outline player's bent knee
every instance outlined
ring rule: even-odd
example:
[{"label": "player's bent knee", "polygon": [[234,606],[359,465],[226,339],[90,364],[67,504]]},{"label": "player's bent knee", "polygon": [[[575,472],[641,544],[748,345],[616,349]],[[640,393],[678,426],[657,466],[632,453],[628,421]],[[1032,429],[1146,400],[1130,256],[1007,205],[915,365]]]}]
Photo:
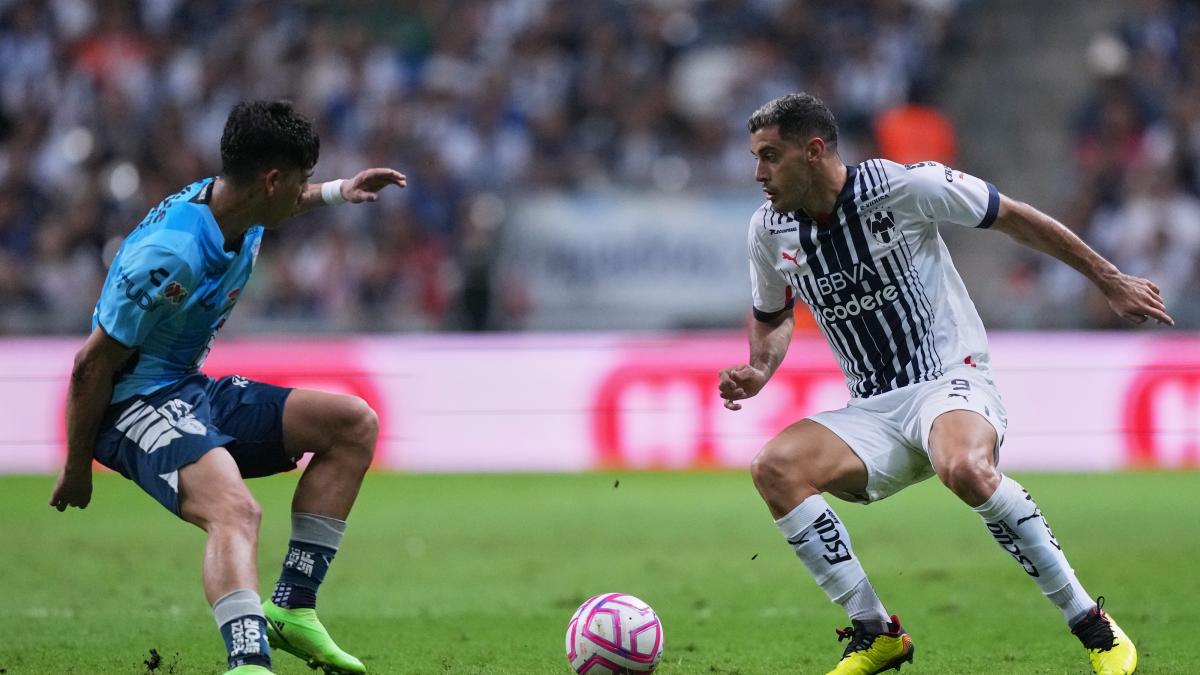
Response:
[{"label": "player's bent knee", "polygon": [[261,520],[261,509],[242,479],[237,464],[224,448],[215,448],[193,463],[180,469],[180,517],[208,531],[213,527],[238,527],[256,530]]},{"label": "player's bent knee", "polygon": [[752,461],[750,468],[752,480],[760,489],[778,482],[781,478],[781,471],[780,462],[774,449],[769,446],[761,449]]},{"label": "player's bent knee", "polygon": [[370,464],[373,458],[379,429],[379,419],[377,414],[363,398],[351,397],[346,410],[341,427],[342,443],[354,457],[364,463],[364,468]]},{"label": "player's bent knee", "polygon": [[352,432],[355,440],[373,450],[378,435],[379,425],[378,414],[363,399],[357,399],[352,427]]},{"label": "player's bent knee", "polygon": [[362,443],[367,446],[371,453],[373,454],[379,430],[379,417],[375,410],[363,400],[356,426],[357,434]]},{"label": "player's bent knee", "polygon": [[256,537],[263,517],[261,507],[247,490],[244,494],[226,494],[201,504],[193,504],[184,509],[183,515],[186,520],[195,524],[210,533],[214,531],[236,532],[249,537]]},{"label": "player's bent knee", "polygon": [[814,493],[818,490],[812,489],[803,471],[797,452],[781,446],[769,444],[760,451],[751,463],[751,476],[757,488],[764,494],[781,490],[793,493],[800,489],[808,489]]},{"label": "player's bent knee", "polygon": [[257,532],[262,518],[262,508],[248,491],[244,494],[232,496],[222,501],[214,515],[214,524],[221,526],[234,528]]},{"label": "player's bent knee", "polygon": [[991,449],[981,447],[974,450],[954,453],[942,460],[935,468],[937,474],[942,483],[960,496],[991,493],[1000,480],[1000,473],[988,459]]}]

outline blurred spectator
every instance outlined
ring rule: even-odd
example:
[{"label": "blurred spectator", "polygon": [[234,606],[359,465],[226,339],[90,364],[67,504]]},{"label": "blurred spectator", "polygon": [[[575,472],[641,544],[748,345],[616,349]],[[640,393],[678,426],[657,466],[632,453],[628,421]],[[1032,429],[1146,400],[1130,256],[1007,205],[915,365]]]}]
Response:
[{"label": "blurred spectator", "polygon": [[[1200,275],[1195,261],[1200,257],[1200,49],[1200,13],[1194,3],[1177,0],[1137,0],[1111,34],[1096,35],[1087,56],[1095,78],[1092,90],[1081,106],[1074,125],[1077,183],[1067,222],[1127,273],[1151,278],[1162,290],[1168,309],[1182,326],[1200,323]],[[1068,313],[1083,307],[1087,326],[1123,327],[1083,284],[1069,282],[1048,267],[1040,272],[1050,306]]]},{"label": "blurred spectator", "polygon": [[1180,308],[1189,298],[1189,287],[1194,285],[1196,261],[1200,258],[1200,199],[1185,190],[1179,179],[1178,168],[1170,158],[1159,158],[1158,162],[1148,162],[1127,174],[1127,181],[1120,205],[1097,213],[1093,225],[1093,239],[1099,249],[1126,273],[1151,278],[1159,287],[1168,307]]},{"label": "blurred spectator", "polygon": [[[806,87],[822,94],[842,117],[846,157],[870,148],[870,119],[904,100],[914,82],[932,78],[957,0],[861,0],[849,3],[816,3],[805,0],[696,0],[680,2],[529,0],[384,1],[210,0],[0,0],[0,332],[83,330],[109,255],[156,200],[219,168],[218,142],[228,110],[241,98],[290,98],[316,122],[323,138],[317,181],[364,164],[396,166],[410,175],[410,189],[372,210],[320,210],[270,235],[249,300],[268,324],[283,330],[473,330],[517,327],[530,302],[522,289],[496,277],[492,257],[508,202],[532,191],[614,186],[647,190],[702,190],[751,184],[744,123],[752,108],[769,98]],[[1168,53],[1185,49],[1181,34]]]},{"label": "blurred spectator", "polygon": [[1142,162],[1146,134],[1160,118],[1159,107],[1153,94],[1144,87],[1141,79],[1133,76],[1130,70],[1132,58],[1128,46],[1111,36],[1101,35],[1094,39],[1089,49],[1089,61],[1095,75],[1094,89],[1077,116],[1075,135],[1076,160],[1084,182],[1097,188],[1101,202],[1106,204],[1119,200],[1124,171],[1130,166]]},{"label": "blurred spectator", "polygon": [[907,103],[883,111],[875,120],[874,127],[876,143],[881,157],[905,164],[928,160],[936,161],[948,165],[953,164],[957,156],[957,138],[952,124],[946,116],[926,101],[923,94],[914,88]]}]

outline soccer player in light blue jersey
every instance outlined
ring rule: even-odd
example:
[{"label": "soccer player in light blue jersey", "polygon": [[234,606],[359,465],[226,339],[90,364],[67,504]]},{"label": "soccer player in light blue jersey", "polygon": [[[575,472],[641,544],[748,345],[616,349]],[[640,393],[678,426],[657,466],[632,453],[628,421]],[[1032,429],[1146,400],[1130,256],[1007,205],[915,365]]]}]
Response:
[{"label": "soccer player in light blue jersey", "polygon": [[[237,375],[213,380],[199,371],[217,333],[226,321],[251,273],[265,231],[289,217],[322,205],[373,202],[387,185],[406,186],[405,176],[389,168],[369,168],[349,179],[309,184],[319,153],[319,138],[311,123],[284,101],[239,103],[229,115],[221,141],[222,169],[218,176],[194,183],[156,205],[126,239],[112,263],[93,316],[93,331],[75,358],[67,399],[68,455],[49,502],[61,512],[70,506],[85,508],[91,500],[93,459],[131,479],[173,513],[207,531],[202,585],[227,648],[230,673],[270,673],[270,647],[281,648],[330,673],[365,673],[362,662],[338,648],[316,616],[316,593],[342,540],[346,520],[373,456],[378,427],[376,413],[360,398],[253,382]],[[300,479],[293,500],[291,540],[272,599],[261,603],[257,589],[256,556],[260,509],[243,480],[290,470],[308,451],[314,454]]]}]

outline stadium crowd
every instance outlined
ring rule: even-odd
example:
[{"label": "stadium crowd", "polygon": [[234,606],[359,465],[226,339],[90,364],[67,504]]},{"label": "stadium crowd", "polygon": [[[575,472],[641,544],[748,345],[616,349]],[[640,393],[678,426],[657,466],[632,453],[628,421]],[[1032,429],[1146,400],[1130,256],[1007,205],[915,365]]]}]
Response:
[{"label": "stadium crowd", "polygon": [[[84,331],[109,259],[125,233],[163,196],[219,169],[218,138],[231,105],[245,98],[288,98],[317,122],[323,144],[315,181],[349,174],[359,166],[393,166],[410,175],[410,188],[367,209],[319,209],[270,234],[236,325],[280,330],[347,331],[518,328],[530,302],[518,284],[505,282],[494,268],[497,237],[513,199],[530,192],[612,185],[666,192],[746,185],[752,168],[746,151],[745,120],[755,105],[784,91],[806,88],[824,96],[840,117],[845,157],[860,157],[874,151],[873,121],[936,79],[957,38],[952,29],[960,0],[859,0],[829,4],[791,0],[652,2],[533,0],[388,1],[84,0],[0,0],[0,287],[0,333]],[[1127,73],[1151,71],[1155,78],[1105,77],[1077,126],[1077,160],[1087,177],[1078,191],[1077,227],[1133,273],[1148,273],[1162,256],[1194,257],[1200,242],[1200,93],[1196,88],[1197,18],[1163,3],[1163,14],[1137,14],[1121,32]],[[1077,286],[1031,263],[1030,276],[1067,299]],[[1183,263],[1162,285],[1194,284],[1193,265]],[[1158,218],[1165,203],[1173,209],[1171,220]],[[1101,326],[1103,313],[1082,318]]]},{"label": "stadium crowd", "polygon": [[880,0],[831,4],[780,0],[679,3],[486,0],[436,3],[365,0],[325,3],[212,0],[0,1],[0,139],[0,332],[84,331],[109,256],[132,225],[164,195],[219,168],[218,140],[229,107],[242,98],[288,97],[317,122],[323,139],[316,180],[342,175],[362,165],[393,165],[410,175],[410,188],[370,209],[322,210],[285,226],[265,245],[254,286],[236,324],[264,320],[277,329],[354,330],[474,329],[517,326],[526,302],[519,288],[493,282],[492,255],[507,203],[515,193],[610,183],[672,191],[747,182],[744,120],[755,102],[801,85],[828,93],[852,136],[865,137],[871,115],[903,97],[908,83],[932,76],[949,10],[944,0]]},{"label": "stadium crowd", "polygon": [[[1090,95],[1082,102],[1073,126],[1074,159],[1078,181],[1070,208],[1070,226],[1125,272],[1154,279],[1176,319],[1183,326],[1200,326],[1200,299],[1195,292],[1200,282],[1200,163],[1200,5],[1170,0],[1141,0],[1128,6],[1125,16],[1110,32],[1095,37],[1087,53],[1094,77]],[[1079,292],[1083,281],[1061,266],[1044,265],[1042,286],[1066,301]],[[1070,320],[1096,327],[1118,327],[1121,320],[1098,303],[1064,304],[1081,308]]]}]

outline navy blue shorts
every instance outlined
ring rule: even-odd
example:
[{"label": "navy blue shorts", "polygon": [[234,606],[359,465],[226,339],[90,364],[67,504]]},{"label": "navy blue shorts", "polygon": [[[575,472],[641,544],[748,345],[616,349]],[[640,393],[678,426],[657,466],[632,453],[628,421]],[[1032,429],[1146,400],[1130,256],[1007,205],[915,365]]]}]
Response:
[{"label": "navy blue shorts", "polygon": [[254,478],[295,469],[296,460],[286,454],[283,447],[282,419],[285,402],[292,389],[251,381],[236,375],[215,380],[201,373],[194,373],[180,381],[145,396],[138,395],[109,407],[97,439],[95,459],[133,481],[175,514],[179,516],[178,471],[197,460],[213,448],[224,447],[234,458],[244,478]]}]

